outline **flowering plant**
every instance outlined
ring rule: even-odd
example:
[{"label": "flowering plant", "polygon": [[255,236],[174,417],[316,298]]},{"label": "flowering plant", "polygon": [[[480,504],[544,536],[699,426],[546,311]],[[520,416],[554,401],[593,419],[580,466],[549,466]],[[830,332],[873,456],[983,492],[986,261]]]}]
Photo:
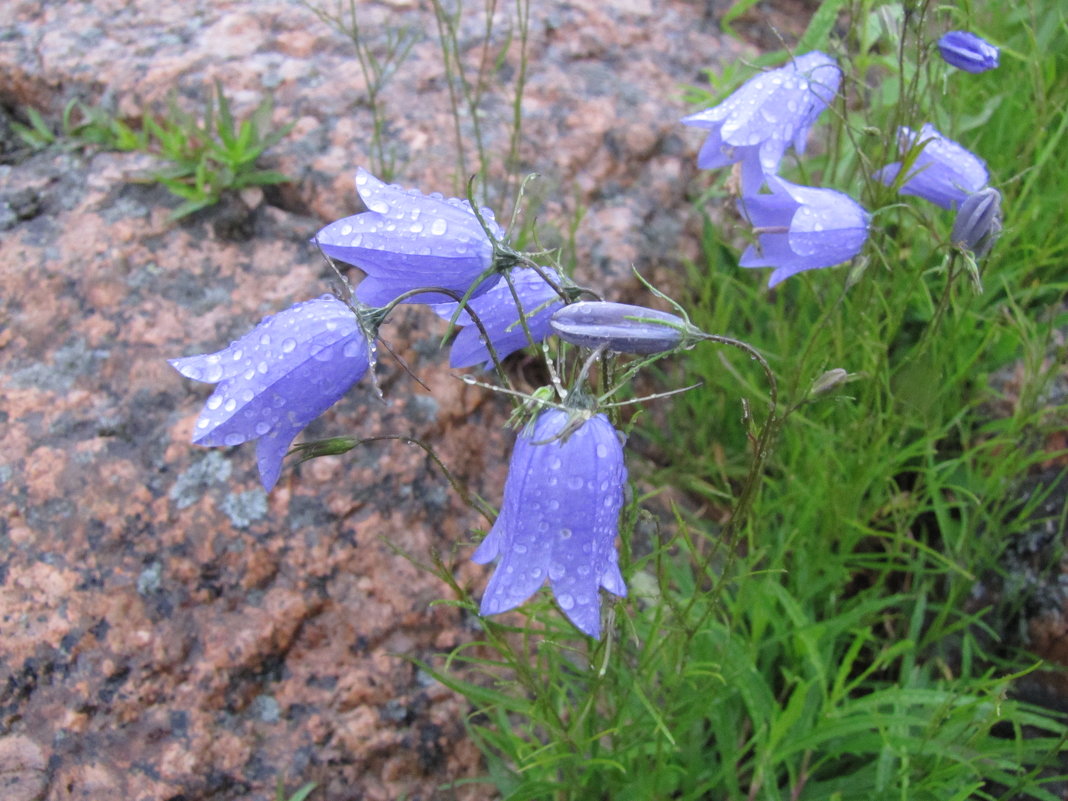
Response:
[{"label": "flowering plant", "polygon": [[[808,798],[885,796],[892,776],[901,776],[898,796],[970,797],[977,787],[1015,787],[1019,764],[1040,764],[1019,740],[1002,743],[1003,715],[1033,725],[1039,717],[1014,711],[1000,677],[942,657],[986,619],[970,613],[973,546],[996,517],[981,498],[1021,462],[1010,447],[984,447],[992,427],[974,417],[987,343],[1018,342],[998,321],[990,296],[1017,298],[999,273],[996,293],[958,292],[962,276],[976,287],[1002,227],[1002,192],[1008,210],[1021,193],[996,179],[1008,169],[970,117],[961,121],[930,79],[947,80],[921,12],[880,6],[851,40],[824,33],[802,38],[820,50],[799,51],[729,90],[698,98],[682,124],[702,130],[693,147],[699,168],[732,168],[702,229],[702,263],[656,266],[657,275],[689,297],[673,304],[659,290],[596,286],[582,258],[573,272],[557,254],[522,250],[541,233],[510,221],[505,228],[475,202],[390,186],[361,171],[356,182],[368,210],[325,226],[315,240],[328,257],[364,271],[347,314],[346,335],[370,345],[401,302],[424,345],[451,344],[449,363],[469,386],[489,389],[512,402],[510,458],[496,462],[503,489],[482,499],[428,445],[406,435],[389,435],[421,446],[482,521],[467,538],[434,544],[430,568],[453,592],[465,639],[442,663],[429,656],[419,667],[472,700],[467,729],[489,755],[502,796],[532,798]],[[302,458],[344,453],[379,437],[337,437],[296,446]],[[293,392],[291,427],[336,400],[333,392]],[[228,419],[210,417],[202,444],[226,444]],[[967,759],[944,760],[959,744],[967,736]],[[740,330],[761,349],[726,335]],[[768,280],[737,267],[769,269]],[[911,49],[891,37],[916,36]]]}]

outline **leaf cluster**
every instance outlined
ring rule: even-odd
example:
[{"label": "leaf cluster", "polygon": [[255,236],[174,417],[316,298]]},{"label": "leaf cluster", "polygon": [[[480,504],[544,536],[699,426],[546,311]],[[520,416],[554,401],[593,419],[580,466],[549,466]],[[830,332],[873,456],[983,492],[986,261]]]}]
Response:
[{"label": "leaf cluster", "polygon": [[200,115],[181,109],[173,96],[169,99],[167,112],[161,116],[145,111],[139,126],[127,122],[98,107],[90,106],[75,98],[65,106],[57,134],[39,111],[31,107],[25,110],[29,125],[14,124],[15,133],[32,149],[54,146],[150,153],[168,164],[146,175],[142,180],[161,184],[183,201],[169,216],[176,220],[218,203],[224,194],[250,187],[286,183],[290,178],[279,172],[261,168],[256,164],[265,152],[284,138],[293,127],[292,123],[272,130],[273,103],[267,96],[245,120],[235,119],[220,82],[216,82],[214,94],[209,96]]}]

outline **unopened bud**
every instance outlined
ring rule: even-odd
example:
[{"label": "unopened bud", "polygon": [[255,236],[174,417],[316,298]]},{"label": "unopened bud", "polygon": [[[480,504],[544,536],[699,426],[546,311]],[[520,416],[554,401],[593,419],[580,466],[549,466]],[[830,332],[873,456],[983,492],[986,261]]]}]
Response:
[{"label": "unopened bud", "polygon": [[814,383],[809,394],[813,397],[826,393],[844,383],[848,380],[849,376],[848,372],[841,368],[834,368],[822,374]]},{"label": "unopened bud", "polygon": [[604,346],[609,351],[641,355],[647,355],[673,350],[700,333],[697,329],[678,316],[665,312],[638,306],[602,301],[584,301],[565,306],[554,313],[550,321],[553,332],[566,342],[593,349]]},{"label": "unopened bud", "polygon": [[938,49],[943,59],[949,64],[959,69],[972,73],[980,73],[999,67],[999,49],[975,34],[965,31],[952,31],[939,38]]},{"label": "unopened bud", "polygon": [[967,196],[961,203],[951,233],[952,244],[972,252],[977,258],[982,258],[989,252],[1002,230],[1001,196],[997,189],[987,187]]}]

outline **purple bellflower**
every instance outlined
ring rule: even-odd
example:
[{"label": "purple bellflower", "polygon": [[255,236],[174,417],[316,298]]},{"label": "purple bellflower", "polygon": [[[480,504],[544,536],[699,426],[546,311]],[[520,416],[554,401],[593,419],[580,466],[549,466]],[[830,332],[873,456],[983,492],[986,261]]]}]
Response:
[{"label": "purple bellflower", "polygon": [[[955,142],[944,137],[931,124],[924,124],[919,134],[906,127],[899,128],[899,139],[902,150],[906,151],[918,145],[923,148],[913,163],[907,178],[900,186],[900,194],[917,196],[946,209],[955,209],[969,195],[980,190],[988,184],[989,176],[984,162],[976,156]],[[892,185],[897,178],[903,162],[895,162],[878,170],[873,177],[887,185]]]},{"label": "purple bellflower", "polygon": [[718,168],[741,162],[743,192],[756,193],[766,176],[776,174],[787,147],[792,143],[798,155],[803,153],[809,131],[819,115],[834,100],[843,74],[833,59],[822,52],[814,51],[798,57],[785,66],[753,77],[717,106],[683,118],[682,124],[709,129],[710,133],[699,153],[697,165],[701,168]]},{"label": "purple bellflower", "polygon": [[988,254],[1002,230],[1001,193],[991,187],[987,187],[968,196],[961,204],[954,222],[951,234],[953,244],[972,252],[976,258],[983,258]]},{"label": "purple bellflower", "polygon": [[[355,178],[357,190],[368,211],[333,222],[319,231],[315,240],[327,256],[358,267],[367,274],[356,290],[357,300],[372,306],[385,306],[404,292],[424,287],[442,287],[462,295],[494,265],[494,245],[466,200],[444,197],[437,193],[429,195],[383,183],[361,167]],[[489,209],[479,209],[494,240],[505,236]],[[445,302],[453,299],[440,293],[423,293],[408,299],[409,303]],[[487,291],[499,277],[495,274],[478,285],[474,294]]]},{"label": "purple bellflower", "polygon": [[263,486],[269,491],[278,480],[284,456],[295,436],[339,399],[366,373],[373,358],[373,350],[354,312],[343,301],[326,294],[263,319],[252,331],[215,353],[168,360],[185,378],[218,384],[203,409],[194,427],[193,443],[209,446],[232,446],[257,439],[257,461]]},{"label": "purple bellflower", "polygon": [[[485,328],[499,360],[527,345],[539,343],[549,335],[549,317],[564,304],[556,291],[532,268],[515,269],[511,274],[512,283],[526,317],[526,327],[533,339],[531,343],[519,318],[519,314],[512,291],[504,279],[483,295],[469,300],[468,304]],[[457,318],[457,324],[463,327],[455,339],[450,354],[450,367],[459,368],[481,364],[487,369],[493,368],[493,362],[481,332],[464,310]],[[444,319],[452,319],[459,304],[455,302],[432,305],[433,310]],[[551,268],[542,268],[559,286],[560,276]]]},{"label": "purple bellflower", "polygon": [[967,31],[951,31],[942,36],[937,44],[941,57],[950,65],[970,73],[980,73],[999,67],[999,49],[975,34]]},{"label": "purple bellflower", "polygon": [[611,352],[645,355],[660,353],[686,345],[685,339],[701,333],[680,317],[663,311],[621,303],[597,301],[582,301],[565,306],[551,316],[550,325],[553,332],[565,342],[593,349],[603,346]]},{"label": "purple bellflower", "polygon": [[742,197],[738,202],[740,211],[754,227],[758,242],[743,253],[739,264],[745,268],[776,267],[769,278],[769,287],[773,287],[788,277],[803,271],[836,265],[851,259],[859,253],[868,236],[870,215],[846,194],[830,189],[799,186],[773,175],[767,179],[772,193]]},{"label": "purple bellflower", "polygon": [[531,427],[518,437],[511,459],[501,511],[492,528],[471,559],[481,565],[499,557],[500,562],[490,580],[482,600],[480,614],[499,614],[521,605],[548,579],[558,606],[578,629],[591,637],[600,638],[601,628],[599,587],[623,598],[627,591],[619,569],[615,541],[627,474],[620,439],[605,415],[597,414],[576,427],[569,412],[552,409],[541,412]]}]

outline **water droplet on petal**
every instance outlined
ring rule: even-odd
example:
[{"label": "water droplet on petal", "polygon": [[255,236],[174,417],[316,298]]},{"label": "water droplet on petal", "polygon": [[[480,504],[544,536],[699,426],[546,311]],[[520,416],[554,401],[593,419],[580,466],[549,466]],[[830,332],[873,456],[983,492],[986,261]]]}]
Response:
[{"label": "water droplet on petal", "polygon": [[244,442],[244,436],[238,433],[235,432],[227,434],[224,438],[224,444],[230,447],[238,445]]},{"label": "water droplet on petal", "polygon": [[207,368],[205,375],[205,381],[210,382],[217,382],[223,377],[223,370],[221,366],[217,364],[212,364]]},{"label": "water droplet on petal", "polygon": [[571,610],[575,605],[574,598],[569,593],[564,593],[557,598],[558,603],[563,610]]},{"label": "water droplet on petal", "polygon": [[257,423],[255,427],[255,431],[258,436],[262,436],[266,434],[270,431],[271,426],[266,422],[261,421]]},{"label": "water droplet on petal", "polygon": [[430,232],[435,235],[443,235],[447,230],[447,224],[445,220],[440,218],[435,219],[431,225]]},{"label": "water droplet on petal", "polygon": [[237,404],[235,399],[231,398],[226,401],[224,407],[224,411],[231,412],[235,409]]},{"label": "water droplet on petal", "polygon": [[558,532],[558,538],[561,540],[567,540],[571,538],[573,533],[570,528],[561,528]]},{"label": "water droplet on petal", "polygon": [[291,353],[296,347],[296,340],[292,338],[285,338],[282,343],[281,346],[283,353]]},{"label": "water droplet on petal", "polygon": [[222,399],[218,396],[214,395],[209,398],[206,404],[207,409],[211,410],[215,410],[219,408],[222,404]]}]

